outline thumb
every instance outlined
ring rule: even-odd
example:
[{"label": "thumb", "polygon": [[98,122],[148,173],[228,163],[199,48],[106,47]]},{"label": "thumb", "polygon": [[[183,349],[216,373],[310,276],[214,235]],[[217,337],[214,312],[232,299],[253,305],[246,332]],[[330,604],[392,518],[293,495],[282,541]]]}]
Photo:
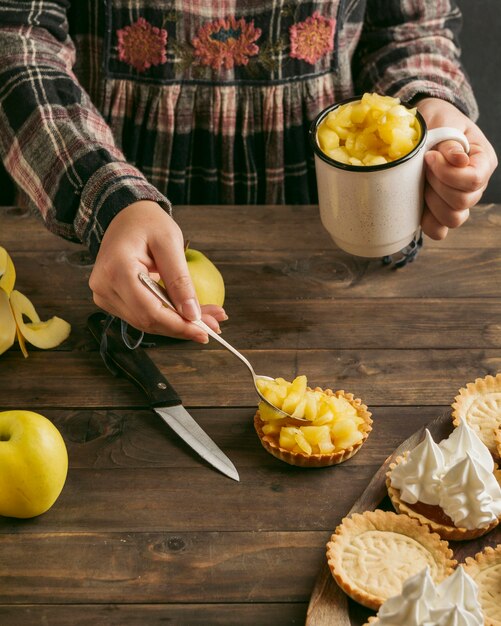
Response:
[{"label": "thumb", "polygon": [[466,167],[469,163],[469,158],[463,147],[459,142],[452,140],[448,140],[442,142],[435,147],[444,157],[448,163],[456,167]]},{"label": "thumb", "polygon": [[154,242],[150,242],[150,250],[156,266],[171,300],[179,314],[186,319],[192,321],[201,319],[201,310],[187,265],[182,237],[170,237],[167,244],[164,237],[161,244],[158,237]]}]

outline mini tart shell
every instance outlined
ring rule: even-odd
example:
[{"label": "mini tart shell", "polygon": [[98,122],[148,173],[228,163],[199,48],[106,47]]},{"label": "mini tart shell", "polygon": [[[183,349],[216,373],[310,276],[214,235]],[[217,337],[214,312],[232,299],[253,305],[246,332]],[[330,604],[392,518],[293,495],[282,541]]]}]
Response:
[{"label": "mini tart shell", "polygon": [[[334,392],[330,389],[323,389],[317,386],[313,391],[319,391],[328,396],[335,396],[347,400],[357,411],[357,415],[365,420],[358,428],[362,434],[362,439],[352,446],[346,449],[327,454],[314,454],[308,455],[302,452],[294,452],[280,447],[278,440],[273,436],[265,434],[262,429],[266,422],[261,419],[259,409],[254,416],[254,427],[264,448],[271,454],[277,458],[291,465],[303,467],[326,467],[341,463],[352,457],[360,448],[366,440],[372,429],[372,423],[371,414],[365,404],[351,393],[347,393],[342,390]],[[295,425],[307,425],[307,422],[295,422],[291,421]]]},{"label": "mini tart shell", "polygon": [[[452,416],[454,426],[458,427],[462,418],[473,428],[478,436],[489,449],[495,460],[501,461],[501,447],[496,440],[501,426],[501,372],[494,376],[489,375],[484,378],[478,378],[472,383],[468,383],[465,387],[460,389],[452,405],[453,412]],[[499,400],[495,400],[496,407],[491,403],[487,405],[486,396],[499,393]]]},{"label": "mini tart shell", "polygon": [[[392,553],[395,558],[390,562],[402,565],[402,555],[406,548],[410,550],[409,545],[417,549],[416,542],[430,556],[435,565],[432,576],[437,584],[451,574],[456,564],[447,542],[442,540],[437,534],[430,531],[429,527],[421,524],[416,520],[407,516],[377,509],[343,519],[327,544],[327,558],[329,567],[334,578],[343,591],[355,601],[377,611],[387,598],[400,593],[403,582],[410,576],[415,574],[415,555],[409,555],[409,570],[404,572],[402,567],[395,567],[398,588],[395,588],[395,581],[387,584],[387,594],[382,587],[387,582],[380,570],[381,562]],[[345,553],[350,560],[354,551],[366,555],[371,553],[371,542],[375,533],[388,533],[378,544],[385,547],[386,555],[376,554],[372,560],[376,565],[374,579],[382,582],[378,590],[370,592],[362,587],[361,571],[366,573],[368,558],[356,571],[350,571],[350,561],[346,565]],[[362,551],[360,545],[362,535],[370,533],[368,545]],[[404,535],[403,546],[398,544],[398,535]],[[377,583],[370,584],[377,587]],[[407,543],[410,538],[412,543]],[[421,563],[417,566],[421,569]]]},{"label": "mini tart shell", "polygon": [[[473,557],[467,557],[462,565],[465,570],[473,579],[479,587],[479,601],[481,605],[484,616],[484,626],[501,626],[501,544],[498,544],[495,548],[489,547],[478,553]],[[487,576],[485,574],[487,570],[491,570]]]},{"label": "mini tart shell", "polygon": [[447,525],[437,522],[426,517],[421,513],[416,511],[409,505],[401,499],[399,490],[391,485],[391,473],[394,468],[408,456],[409,452],[396,458],[394,463],[390,463],[389,470],[386,475],[386,485],[390,499],[396,511],[406,515],[417,520],[422,524],[427,525],[430,529],[444,539],[454,541],[459,541],[470,540],[485,535],[496,527],[499,523],[499,519],[495,520],[485,527],[476,529],[468,529],[460,527]]}]

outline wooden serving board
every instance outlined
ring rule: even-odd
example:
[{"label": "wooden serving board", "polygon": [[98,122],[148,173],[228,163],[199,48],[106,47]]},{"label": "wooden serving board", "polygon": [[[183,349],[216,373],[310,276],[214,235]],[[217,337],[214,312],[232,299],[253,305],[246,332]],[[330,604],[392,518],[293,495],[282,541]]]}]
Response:
[{"label": "wooden serving board", "polygon": [[[374,612],[359,605],[353,601],[340,589],[335,581],[325,560],[317,579],[311,597],[307,613],[306,626],[362,626]],[[438,442],[449,435],[452,430],[452,422],[449,415],[443,415],[436,418],[418,430],[401,444],[395,450],[385,461],[371,480],[366,489],[348,512],[347,516],[378,508],[391,509],[391,504],[388,499],[385,478],[390,464],[403,452],[414,448],[424,437],[425,427],[429,430],[434,440]],[[458,563],[463,562],[467,556],[472,556],[488,546],[494,546],[501,543],[501,524],[487,535],[474,540],[463,542],[448,542]]]}]

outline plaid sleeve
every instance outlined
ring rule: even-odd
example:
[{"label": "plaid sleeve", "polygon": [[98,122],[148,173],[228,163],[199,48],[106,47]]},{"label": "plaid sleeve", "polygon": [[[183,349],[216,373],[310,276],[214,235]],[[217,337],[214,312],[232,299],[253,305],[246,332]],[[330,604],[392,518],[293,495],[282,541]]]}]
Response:
[{"label": "plaid sleeve", "polygon": [[478,108],[466,74],[459,60],[460,52],[457,37],[461,28],[462,18],[460,11],[453,0],[432,1],[428,0],[367,0],[365,22],[360,41],[354,57],[354,75],[355,85],[359,93],[372,91],[397,97],[404,101],[409,101],[419,95],[436,97],[449,101],[474,120],[478,118]]},{"label": "plaid sleeve", "polygon": [[0,2],[0,155],[6,169],[29,204],[38,209],[50,230],[63,237],[85,243],[93,255],[97,254],[103,233],[115,215],[136,200],[154,200],[167,210],[171,209],[169,201],[153,187],[137,169],[128,163],[114,142],[111,131],[73,75],[74,48],[68,33],[66,13],[69,3],[65,0],[46,0],[30,1],[5,0]]}]

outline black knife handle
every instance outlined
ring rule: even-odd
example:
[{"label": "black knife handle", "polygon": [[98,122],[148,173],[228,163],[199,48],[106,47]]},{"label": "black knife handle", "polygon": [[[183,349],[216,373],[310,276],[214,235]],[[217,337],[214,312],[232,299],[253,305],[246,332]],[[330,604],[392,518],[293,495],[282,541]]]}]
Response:
[{"label": "black knife handle", "polygon": [[[110,361],[117,370],[128,378],[146,394],[152,407],[159,406],[167,407],[181,404],[181,398],[142,348],[138,347],[132,350],[125,345],[121,333],[121,323],[119,319],[115,319],[107,328],[105,350],[102,356]],[[102,313],[98,312],[88,316],[88,326],[97,343],[101,346],[107,316]]]}]

